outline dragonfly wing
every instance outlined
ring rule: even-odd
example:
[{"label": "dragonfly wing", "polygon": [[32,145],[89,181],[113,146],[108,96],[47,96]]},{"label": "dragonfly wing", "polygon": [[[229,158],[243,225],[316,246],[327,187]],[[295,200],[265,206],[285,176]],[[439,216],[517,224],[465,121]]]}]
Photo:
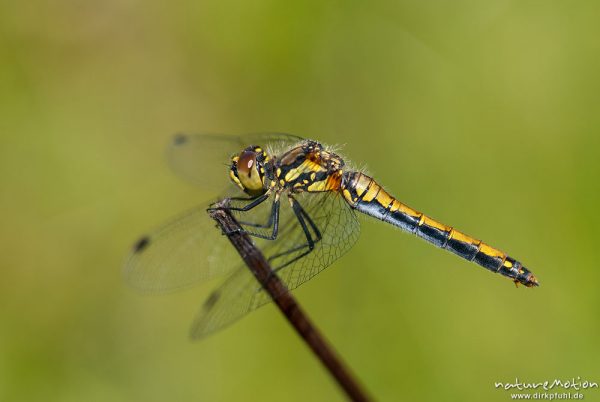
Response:
[{"label": "dragonfly wing", "polygon": [[124,275],[126,279],[132,286],[144,291],[157,292],[167,291],[185,287],[201,280],[207,280],[217,275],[231,272],[239,263],[239,257],[232,248],[227,238],[223,236],[206,211],[208,203],[195,208],[177,217],[161,227],[140,239],[134,246],[127,259],[124,266]]},{"label": "dragonfly wing", "polygon": [[302,141],[302,138],[290,134],[278,133],[259,133],[243,135],[193,134],[179,133],[174,136],[167,149],[167,159],[173,170],[182,177],[208,190],[214,190],[223,187],[228,181],[231,158],[234,154],[239,154],[242,150],[251,145],[257,145],[274,152]]},{"label": "dragonfly wing", "polygon": [[[275,241],[255,239],[256,243],[289,290],[294,289],[310,279],[329,266],[351,248],[358,238],[360,229],[358,220],[355,213],[339,195],[334,193],[300,194],[296,198],[320,232],[322,238],[315,242],[313,251],[308,250],[306,235],[288,203],[282,202],[280,217],[280,233]],[[217,289],[208,297],[192,327],[191,334],[193,338],[200,338],[234,322],[249,312],[271,301],[271,296],[264,291],[246,266],[241,266]],[[244,221],[244,213],[234,213],[239,221]]]},{"label": "dragonfly wing", "polygon": [[213,291],[205,301],[200,312],[194,321],[191,329],[190,334],[193,339],[198,339],[217,331],[233,323],[251,311],[261,306],[262,297],[259,296],[260,285],[246,265],[242,264],[234,272],[220,287]]},{"label": "dragonfly wing", "polygon": [[[284,241],[267,249],[267,255],[269,260],[289,289],[294,289],[311,279],[351,249],[358,239],[360,232],[360,224],[355,212],[339,194],[327,192],[315,194],[305,193],[295,197],[321,233],[319,241],[312,232],[312,237],[315,242],[313,250],[302,256],[308,249],[306,235],[299,223],[285,227],[282,233],[284,238],[291,239],[292,248]],[[287,253],[291,249],[297,249],[296,251]],[[289,219],[297,219],[295,215]],[[291,207],[286,209],[291,211]]]},{"label": "dragonfly wing", "polygon": [[[130,284],[142,290],[158,292],[172,290],[188,286],[198,281],[209,279],[219,274],[231,272],[234,267],[239,264],[239,258],[229,244],[227,239],[215,228],[215,224],[206,212],[209,202],[176,218],[138,241],[125,263],[124,274]],[[212,134],[176,134],[167,150],[167,157],[174,170],[184,177],[203,186],[206,190],[219,194],[218,190],[228,183],[230,157],[250,145],[264,144],[264,147],[284,147],[303,140],[293,135],[276,133],[258,133],[239,136],[231,136]],[[244,195],[237,187],[230,183],[227,191],[220,193],[220,198]],[[217,172],[213,170],[221,166],[223,171]],[[258,219],[254,213],[254,220]]]}]

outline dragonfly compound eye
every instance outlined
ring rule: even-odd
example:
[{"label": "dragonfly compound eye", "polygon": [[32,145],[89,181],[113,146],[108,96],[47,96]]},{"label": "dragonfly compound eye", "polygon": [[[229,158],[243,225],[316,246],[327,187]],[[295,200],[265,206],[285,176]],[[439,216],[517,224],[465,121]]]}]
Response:
[{"label": "dragonfly compound eye", "polygon": [[262,165],[262,160],[254,149],[246,149],[237,156],[233,158],[233,161],[230,175],[233,181],[244,191],[250,195],[259,195],[264,193],[264,168]]}]

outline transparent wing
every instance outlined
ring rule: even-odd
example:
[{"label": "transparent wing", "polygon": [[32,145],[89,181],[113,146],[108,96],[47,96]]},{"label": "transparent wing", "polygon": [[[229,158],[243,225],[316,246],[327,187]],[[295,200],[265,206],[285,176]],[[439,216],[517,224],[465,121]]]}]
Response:
[{"label": "transparent wing", "polygon": [[[306,235],[286,199],[282,201],[280,216],[281,227],[279,235],[274,241],[256,239],[256,242],[289,290],[294,289],[316,275],[349,250],[358,239],[360,227],[355,213],[338,194],[333,193],[299,194],[296,198],[321,233],[321,239],[316,241],[314,249],[307,254]],[[192,338],[200,338],[230,324],[249,312],[271,301],[271,297],[265,292],[246,266],[240,265],[227,280],[208,297],[192,326],[191,333]],[[243,212],[235,217],[241,221],[246,219]],[[268,217],[268,212],[264,211],[259,215]],[[269,210],[270,205],[260,206]],[[250,230],[246,225],[245,229]]]},{"label": "transparent wing", "polygon": [[[137,242],[125,263],[124,272],[127,281],[133,286],[142,290],[153,292],[162,292],[186,287],[202,280],[207,280],[217,275],[231,272],[241,261],[225,237],[221,235],[214,222],[207,214],[206,209],[211,202],[206,203],[177,217],[148,235],[144,236]],[[184,177],[220,195],[219,199],[235,196],[243,196],[240,190],[228,181],[228,165],[231,155],[251,145],[260,145],[264,147],[285,147],[301,141],[300,137],[287,134],[271,133],[259,133],[240,136],[231,136],[212,134],[176,134],[167,150],[167,157],[174,170]],[[221,189],[229,183],[227,190],[217,193],[216,189]]]},{"label": "transparent wing", "polygon": [[224,187],[228,182],[229,173],[228,172],[232,155],[237,154],[250,145],[257,145],[272,152],[276,152],[304,140],[300,137],[282,133],[260,133],[241,135],[199,134],[188,134],[180,133],[175,135],[167,149],[167,159],[173,170],[182,177],[209,190],[215,190]]},{"label": "transparent wing", "polygon": [[221,234],[215,223],[206,212],[209,202],[203,205],[193,209],[181,215],[149,234],[140,238],[133,248],[125,263],[124,270],[124,275],[127,281],[134,287],[144,291],[157,292],[167,291],[185,287],[201,280],[207,280],[217,275],[231,272],[239,263],[239,257],[232,248],[227,238]]}]

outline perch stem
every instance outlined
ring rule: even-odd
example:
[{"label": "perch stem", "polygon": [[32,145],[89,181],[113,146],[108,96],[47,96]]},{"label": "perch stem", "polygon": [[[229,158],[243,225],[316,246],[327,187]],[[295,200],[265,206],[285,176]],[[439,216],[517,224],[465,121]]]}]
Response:
[{"label": "perch stem", "polygon": [[284,316],[321,362],[334,378],[350,400],[355,401],[366,401],[370,400],[359,384],[336,354],[333,349],[316,328],[282,281],[273,270],[261,251],[256,247],[248,234],[244,232],[240,225],[227,209],[227,200],[225,200],[209,211],[211,217],[215,220],[222,231],[227,237],[263,288],[271,297]]}]

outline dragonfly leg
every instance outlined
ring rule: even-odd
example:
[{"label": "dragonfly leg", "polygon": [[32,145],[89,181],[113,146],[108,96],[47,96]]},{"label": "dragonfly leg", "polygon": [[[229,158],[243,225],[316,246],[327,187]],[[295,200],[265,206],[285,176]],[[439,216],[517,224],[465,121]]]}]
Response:
[{"label": "dragonfly leg", "polygon": [[[275,213],[274,212],[274,206],[273,204],[271,212],[268,219],[266,223],[262,224],[262,223],[251,222],[247,221],[238,221],[239,225],[246,226],[256,228],[261,228],[266,229],[272,227],[273,225]],[[230,200],[244,201],[248,201],[252,199],[237,197],[235,198],[230,198]]]},{"label": "dragonfly leg", "polygon": [[279,222],[280,200],[277,194],[272,204],[270,216],[266,227],[258,224],[249,224],[249,225],[244,222],[238,222],[243,225],[246,224],[247,226],[260,227],[268,228],[272,226],[272,231],[270,235],[266,235],[245,230],[247,234],[255,237],[264,239],[269,240],[274,240],[278,237]]},{"label": "dragonfly leg", "polygon": [[[270,235],[266,235],[249,231],[242,229],[246,233],[252,236],[269,240],[275,240],[278,234],[279,214],[279,196],[277,193],[272,206],[270,215],[267,223],[263,225],[249,222],[239,221],[240,225],[263,228],[268,228],[273,227],[272,233]],[[233,198],[229,198],[229,200],[244,201],[252,201],[242,207],[210,207],[206,210],[209,211],[220,209],[225,209],[229,211],[247,212],[261,204],[269,198],[270,193],[268,192],[258,197],[250,199],[237,197]]]},{"label": "dragonfly leg", "polygon": [[[280,258],[300,250],[306,249],[306,250],[292,259],[274,268],[274,273],[289,265],[310,253],[314,248],[315,244],[322,239],[321,233],[316,225],[297,200],[290,195],[289,196],[290,202],[295,215],[306,237],[306,243],[291,248],[285,251],[269,257],[267,261],[271,262],[278,258]],[[314,233],[315,237],[314,240],[307,226],[310,226]]]},{"label": "dragonfly leg", "polygon": [[[270,197],[268,192],[256,198],[251,198],[233,197],[226,199],[229,201],[251,201],[242,207],[212,206],[216,204],[216,203],[211,204],[206,210],[208,212],[214,211],[220,209],[225,209],[229,211],[237,211],[244,212],[248,211],[264,202]],[[241,224],[246,224],[246,222],[238,222]],[[223,233],[229,235],[233,233]]]},{"label": "dragonfly leg", "polygon": [[[246,212],[259,205],[270,197],[270,193],[268,192],[258,197],[253,199],[245,198],[234,197],[227,200],[244,201],[252,201],[242,207],[216,207],[210,206],[207,210],[208,212],[220,209],[226,209],[230,211],[239,211]],[[213,205],[215,204],[210,204]]]},{"label": "dragonfly leg", "polygon": [[[228,197],[227,199],[231,201],[251,201],[256,200],[256,197]],[[214,207],[214,206],[219,203],[223,201],[222,200],[218,200],[209,204],[209,208],[206,209],[209,211],[218,209],[221,207]]]},{"label": "dragonfly leg", "polygon": [[256,228],[261,228],[266,229],[272,227],[274,218],[273,220],[274,215],[272,210],[271,212],[268,219],[266,223],[262,224],[262,223],[251,222],[247,221],[238,221],[239,224],[245,226]]},{"label": "dragonfly leg", "polygon": [[[251,236],[268,240],[274,240],[278,237],[280,203],[279,194],[275,193],[275,198],[272,204],[270,215],[267,224],[263,225],[259,224],[240,221],[237,222],[242,226],[247,226],[263,228],[268,228],[272,227],[272,232],[268,235],[247,230],[243,228],[241,230]],[[229,211],[247,212],[259,205],[269,198],[269,193],[266,193],[255,199],[253,201],[242,207],[220,207]],[[219,209],[217,208],[209,208],[209,210],[214,209]],[[248,200],[243,198],[238,200]]]}]

